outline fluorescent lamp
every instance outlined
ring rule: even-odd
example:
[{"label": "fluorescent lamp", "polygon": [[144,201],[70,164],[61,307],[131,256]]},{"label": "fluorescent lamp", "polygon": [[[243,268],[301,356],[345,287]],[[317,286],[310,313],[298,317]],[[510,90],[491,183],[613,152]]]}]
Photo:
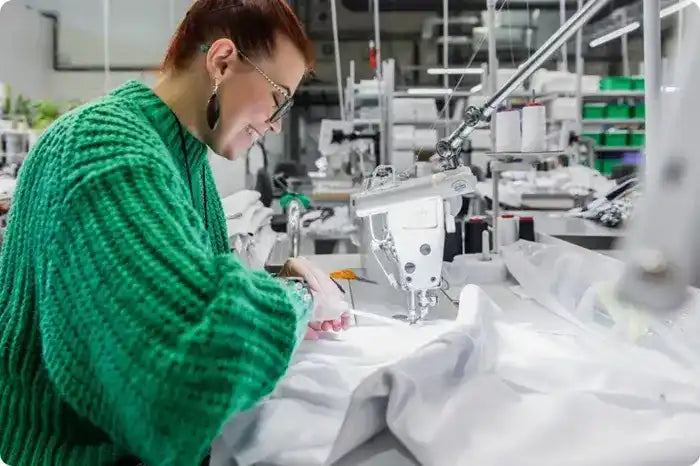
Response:
[{"label": "fluorescent lamp", "polygon": [[[471,43],[469,37],[465,36],[448,36],[447,40],[448,44],[463,45]],[[443,44],[444,42],[444,36],[441,36],[437,38],[437,43],[439,44]]]},{"label": "fluorescent lamp", "polygon": [[[591,48],[596,47],[617,38],[634,31],[640,27],[640,23],[636,21],[635,22],[613,31],[605,35],[593,40],[589,44]],[[692,4],[694,4],[700,9],[700,0],[680,0],[680,1],[660,10],[660,18],[664,18],[678,12]]]},{"label": "fluorescent lamp", "polygon": [[449,95],[452,93],[452,89],[444,88],[409,88],[407,91],[408,94],[415,95]]},{"label": "fluorescent lamp", "polygon": [[474,93],[481,92],[482,88],[482,84],[478,84],[470,89],[470,92]]},{"label": "fluorescent lamp", "polygon": [[695,0],[681,0],[674,4],[665,8],[661,9],[660,14],[660,18],[664,18],[681,10],[692,4],[698,2]]},{"label": "fluorescent lamp", "polygon": [[621,28],[615,30],[598,38],[591,41],[588,45],[592,48],[599,46],[612,40],[634,31],[640,28],[640,23],[637,21]]},{"label": "fluorescent lamp", "polygon": [[428,74],[433,75],[480,75],[485,71],[481,68],[429,68],[427,71]]}]

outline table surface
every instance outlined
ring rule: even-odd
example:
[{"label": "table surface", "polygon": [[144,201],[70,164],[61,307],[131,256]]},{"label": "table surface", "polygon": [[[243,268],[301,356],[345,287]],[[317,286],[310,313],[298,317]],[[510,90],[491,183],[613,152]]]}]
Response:
[{"label": "table surface", "polygon": [[583,218],[566,216],[559,212],[535,211],[520,211],[517,215],[526,216],[533,216],[537,230],[546,234],[553,236],[602,236],[619,238],[625,235],[625,228],[611,228],[603,225],[592,220]]}]

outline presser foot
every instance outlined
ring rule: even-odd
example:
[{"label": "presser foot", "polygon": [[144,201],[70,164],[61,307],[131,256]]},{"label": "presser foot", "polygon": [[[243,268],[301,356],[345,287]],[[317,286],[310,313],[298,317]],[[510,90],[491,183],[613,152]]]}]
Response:
[{"label": "presser foot", "polygon": [[413,310],[409,310],[408,314],[396,314],[392,316],[392,318],[404,322],[408,323],[410,325],[415,325],[422,322],[427,314],[429,309],[424,309],[417,311]]}]

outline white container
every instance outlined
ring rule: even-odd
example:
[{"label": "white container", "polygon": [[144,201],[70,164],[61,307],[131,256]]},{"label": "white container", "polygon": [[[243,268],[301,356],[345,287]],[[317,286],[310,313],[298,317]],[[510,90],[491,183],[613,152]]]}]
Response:
[{"label": "white container", "polygon": [[519,222],[518,216],[506,215],[498,219],[499,230],[498,233],[498,242],[500,246],[506,246],[516,242],[518,240],[519,234],[518,230]]},{"label": "white container", "polygon": [[496,152],[519,152],[521,149],[521,137],[520,114],[519,110],[509,110],[496,113]]},{"label": "white container", "polygon": [[540,105],[530,105],[522,108],[522,152],[543,152],[546,148],[546,111],[544,106]]}]

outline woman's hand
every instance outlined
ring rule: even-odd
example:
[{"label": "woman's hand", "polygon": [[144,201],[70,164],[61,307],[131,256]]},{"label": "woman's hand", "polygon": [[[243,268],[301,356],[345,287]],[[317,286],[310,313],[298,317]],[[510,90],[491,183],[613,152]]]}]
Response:
[{"label": "woman's hand", "polygon": [[312,315],[312,320],[306,335],[306,339],[318,339],[318,332],[339,331],[345,330],[350,326],[351,316],[347,313],[348,305],[338,287],[327,274],[314,265],[307,258],[299,257],[287,260],[279,275],[283,277],[300,277],[305,279],[309,286],[310,291],[314,299]]}]

